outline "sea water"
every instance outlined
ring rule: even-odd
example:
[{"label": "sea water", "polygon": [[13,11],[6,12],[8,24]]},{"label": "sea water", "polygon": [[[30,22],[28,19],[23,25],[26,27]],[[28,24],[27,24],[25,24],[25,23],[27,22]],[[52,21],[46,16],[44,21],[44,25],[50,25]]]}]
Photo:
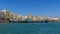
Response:
[{"label": "sea water", "polygon": [[60,23],[0,23],[0,34],[60,34]]}]

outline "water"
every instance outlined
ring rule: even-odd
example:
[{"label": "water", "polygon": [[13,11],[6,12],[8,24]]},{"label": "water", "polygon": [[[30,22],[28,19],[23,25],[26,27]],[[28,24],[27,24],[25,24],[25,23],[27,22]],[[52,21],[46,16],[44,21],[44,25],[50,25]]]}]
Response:
[{"label": "water", "polygon": [[28,23],[23,24],[25,23],[21,24],[23,23],[0,23],[0,34],[60,34],[60,23],[29,23],[27,24]]}]

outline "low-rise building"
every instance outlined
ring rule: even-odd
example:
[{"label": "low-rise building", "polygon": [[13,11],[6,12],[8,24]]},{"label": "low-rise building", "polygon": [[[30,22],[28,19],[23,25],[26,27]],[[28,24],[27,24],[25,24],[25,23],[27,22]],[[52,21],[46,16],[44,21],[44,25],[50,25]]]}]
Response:
[{"label": "low-rise building", "polygon": [[1,11],[4,12],[5,20],[8,21],[9,21],[10,15],[10,11],[9,11],[5,9]]},{"label": "low-rise building", "polygon": [[13,18],[16,18],[17,17],[16,14],[13,14]]},{"label": "low-rise building", "polygon": [[0,12],[0,22],[1,22],[5,21],[5,17],[4,12]]},{"label": "low-rise building", "polygon": [[30,18],[30,21],[33,21],[33,17],[31,13],[30,15],[29,13],[28,18]]},{"label": "low-rise building", "polygon": [[22,19],[22,21],[26,21],[24,20],[28,18],[28,16],[23,16]]},{"label": "low-rise building", "polygon": [[5,18],[10,18],[10,11],[9,11],[5,9],[1,11],[4,12]]},{"label": "low-rise building", "polygon": [[41,17],[39,16],[37,16],[36,19],[37,21],[41,21]]},{"label": "low-rise building", "polygon": [[37,21],[36,17],[33,17],[33,21]]},{"label": "low-rise building", "polygon": [[13,19],[13,15],[14,14],[10,13],[10,19]]},{"label": "low-rise building", "polygon": [[13,17],[14,21],[18,21],[18,15],[14,14],[13,13]]},{"label": "low-rise building", "polygon": [[20,14],[18,17],[19,22],[20,21],[22,21],[22,16]]}]

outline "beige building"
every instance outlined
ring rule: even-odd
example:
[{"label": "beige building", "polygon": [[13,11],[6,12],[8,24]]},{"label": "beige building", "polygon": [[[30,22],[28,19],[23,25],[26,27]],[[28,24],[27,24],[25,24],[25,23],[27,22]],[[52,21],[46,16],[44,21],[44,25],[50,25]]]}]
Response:
[{"label": "beige building", "polygon": [[30,18],[31,21],[33,21],[33,17],[31,13],[30,15],[29,13],[28,18]]},{"label": "beige building", "polygon": [[2,10],[3,13],[4,11],[5,18],[10,18],[10,12],[7,10]]},{"label": "beige building", "polygon": [[4,12],[4,18],[6,22],[8,22],[10,18],[10,11],[9,11],[5,9],[1,11]]},{"label": "beige building", "polygon": [[37,20],[36,17],[33,17],[33,21],[36,21]]},{"label": "beige building", "polygon": [[0,12],[0,22],[4,22],[5,20],[4,12]]},{"label": "beige building", "polygon": [[13,19],[13,14],[10,13],[10,19]]},{"label": "beige building", "polygon": [[0,12],[0,18],[5,18],[4,12]]},{"label": "beige building", "polygon": [[18,17],[19,22],[20,21],[22,21],[22,16],[20,14]]},{"label": "beige building", "polygon": [[19,15],[18,18],[18,19],[23,17]]},{"label": "beige building", "polygon": [[41,21],[41,20],[40,16],[37,16],[36,19],[37,21]]},{"label": "beige building", "polygon": [[17,18],[19,17],[15,14],[13,14],[13,18]]}]

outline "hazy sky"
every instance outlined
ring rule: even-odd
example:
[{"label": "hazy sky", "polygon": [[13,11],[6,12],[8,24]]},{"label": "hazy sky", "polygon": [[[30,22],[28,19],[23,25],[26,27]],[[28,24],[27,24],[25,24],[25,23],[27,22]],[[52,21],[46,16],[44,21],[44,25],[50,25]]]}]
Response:
[{"label": "hazy sky", "polygon": [[17,15],[21,14],[19,15],[27,15],[31,13],[33,14],[31,15],[38,16],[56,16],[60,17],[60,0],[0,0],[0,10],[4,9],[8,9],[9,10],[13,13],[17,14]]}]

